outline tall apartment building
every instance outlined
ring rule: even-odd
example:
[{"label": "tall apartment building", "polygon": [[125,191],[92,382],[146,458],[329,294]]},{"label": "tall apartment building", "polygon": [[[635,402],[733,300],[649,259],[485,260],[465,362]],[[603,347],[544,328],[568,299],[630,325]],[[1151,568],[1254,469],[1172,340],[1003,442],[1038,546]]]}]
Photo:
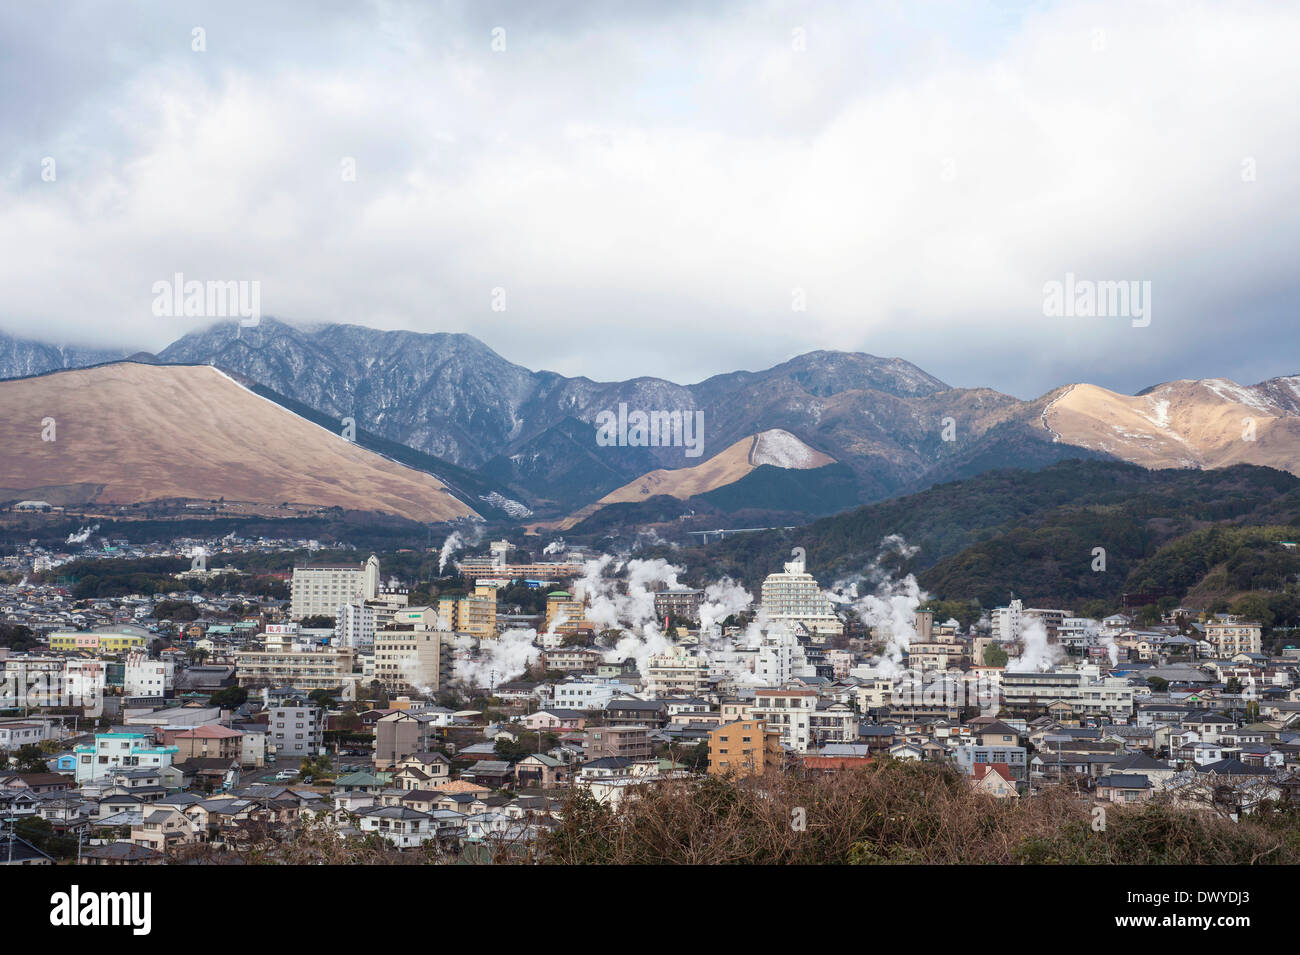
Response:
[{"label": "tall apartment building", "polygon": [[269,710],[267,737],[270,744],[274,746],[277,758],[315,757],[319,754],[323,741],[325,718],[324,710],[320,707],[301,700],[288,700]]},{"label": "tall apartment building", "polygon": [[452,597],[442,598],[439,602],[439,614],[446,628],[457,633],[469,634],[484,639],[497,637],[497,587],[481,583],[475,586],[473,593],[460,598]]},{"label": "tall apartment building", "polygon": [[1240,653],[1260,653],[1262,649],[1262,626],[1259,622],[1249,621],[1239,616],[1227,615],[1218,615],[1205,625],[1206,638],[1218,656],[1228,658]]},{"label": "tall apartment building", "polygon": [[847,743],[858,739],[858,720],[856,712],[849,703],[819,700],[809,716],[809,747],[819,747],[828,743]]},{"label": "tall apartment building", "polygon": [[674,646],[665,654],[650,658],[647,665],[646,682],[646,694],[653,698],[692,696],[700,694],[707,687],[710,670],[708,658],[688,652],[684,647]]},{"label": "tall apartment building", "polygon": [[389,769],[402,759],[433,750],[439,743],[439,732],[434,715],[397,711],[380,718],[375,724],[375,767],[379,770]]},{"label": "tall apartment building", "polygon": [[698,621],[699,610],[704,600],[704,591],[699,589],[675,588],[656,592],[653,599],[656,616],[661,620],[667,615]]},{"label": "tall apartment building", "polygon": [[1031,620],[1037,620],[1043,624],[1049,640],[1057,641],[1065,623],[1068,613],[1064,610],[1036,608],[1025,608],[1021,600],[1013,599],[1008,606],[994,609],[991,614],[992,634],[1000,642],[1014,642],[1021,638],[1023,626]]},{"label": "tall apartment building", "polygon": [[[456,636],[452,631],[437,629],[435,625],[417,625],[399,622],[407,612],[398,615],[397,621],[390,628],[376,633],[374,647],[374,676],[388,693],[431,695],[442,688],[451,675],[451,652]],[[430,608],[418,608],[428,612],[436,618],[436,613]]]},{"label": "tall apartment building", "polygon": [[360,651],[369,651],[373,649],[376,627],[376,608],[368,602],[342,604],[335,611],[335,642],[339,645],[356,649]]},{"label": "tall apartment building", "polygon": [[779,730],[783,744],[796,752],[806,752],[812,740],[811,722],[818,700],[817,691],[809,689],[760,688],[756,690],[755,699],[751,713],[753,719],[763,721],[769,729]]},{"label": "tall apartment building", "polygon": [[376,555],[372,555],[360,565],[342,564],[303,565],[294,568],[291,586],[291,618],[297,620],[314,615],[333,616],[340,605],[377,599],[380,581],[379,563]]},{"label": "tall apartment building", "polygon": [[585,611],[584,601],[565,591],[556,591],[548,593],[545,624],[545,633],[572,633],[588,622],[583,619]]},{"label": "tall apartment building", "polygon": [[815,676],[815,670],[809,663],[803,646],[792,632],[780,629],[775,631],[770,630],[762,633],[757,651],[753,659],[753,671],[757,680],[768,686],[782,685],[797,677]]},{"label": "tall apartment building", "polygon": [[586,731],[584,739],[584,759],[591,760],[607,757],[617,757],[631,759],[646,759],[653,755],[653,746],[649,736],[650,729],[647,725],[596,726]]},{"label": "tall apartment building", "polygon": [[99,659],[80,659],[74,658],[66,661],[63,673],[63,689],[66,705],[81,706],[88,710],[87,715],[98,715],[102,708],[107,678],[107,663]]},{"label": "tall apartment building", "polygon": [[738,776],[761,775],[768,770],[780,768],[784,756],[780,731],[768,728],[763,720],[743,720],[717,727],[708,733],[708,772],[713,775],[734,775]]},{"label": "tall apartment building", "polygon": [[126,655],[123,680],[123,696],[128,697],[162,697],[173,688],[174,674],[174,664],[169,660],[152,660],[141,650],[134,650]]},{"label": "tall apartment building", "polygon": [[784,563],[783,572],[768,575],[762,586],[761,607],[770,623],[793,631],[800,624],[819,639],[843,633],[843,624],[835,613],[829,600],[814,577],[806,571],[803,559]]}]

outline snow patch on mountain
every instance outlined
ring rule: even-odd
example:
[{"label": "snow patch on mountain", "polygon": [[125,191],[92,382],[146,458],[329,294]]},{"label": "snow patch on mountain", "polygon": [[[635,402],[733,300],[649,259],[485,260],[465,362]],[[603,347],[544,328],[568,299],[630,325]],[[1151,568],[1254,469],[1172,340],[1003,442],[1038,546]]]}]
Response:
[{"label": "snow patch on mountain", "polygon": [[1220,398],[1227,401],[1241,404],[1265,413],[1276,413],[1278,409],[1252,389],[1237,384],[1227,379],[1204,379],[1201,384]]},{"label": "snow patch on mountain", "polygon": [[479,499],[502,510],[514,519],[522,519],[532,516],[534,512],[522,503],[505,497],[498,492],[494,491],[486,495],[480,495]]},{"label": "snow patch on mountain", "polygon": [[1170,414],[1169,416],[1170,402],[1168,399],[1156,400],[1153,396],[1150,400],[1153,405],[1153,415],[1146,415],[1147,419],[1161,429],[1168,429],[1170,422]]},{"label": "snow patch on mountain", "polygon": [[797,437],[784,429],[772,429],[758,433],[750,462],[755,466],[766,464],[788,469],[807,469],[821,466],[827,462],[826,457],[808,446]]}]

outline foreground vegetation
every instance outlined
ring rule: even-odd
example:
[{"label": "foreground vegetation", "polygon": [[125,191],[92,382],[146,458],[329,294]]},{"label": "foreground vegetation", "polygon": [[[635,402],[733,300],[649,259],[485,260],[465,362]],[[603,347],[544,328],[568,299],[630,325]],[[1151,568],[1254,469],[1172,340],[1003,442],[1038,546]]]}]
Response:
[{"label": "foreground vegetation", "polygon": [[738,781],[711,777],[701,782],[649,787],[614,811],[578,791],[571,798],[561,826],[542,840],[536,861],[555,864],[1195,864],[1293,864],[1300,861],[1300,812],[1272,807],[1237,824],[1214,813],[1150,803],[1137,807],[1107,806],[1104,829],[1095,830],[1091,805],[1064,788],[1030,798],[999,800],[973,793],[958,772],[943,765],[884,760],[871,766],[830,776],[785,773]]}]

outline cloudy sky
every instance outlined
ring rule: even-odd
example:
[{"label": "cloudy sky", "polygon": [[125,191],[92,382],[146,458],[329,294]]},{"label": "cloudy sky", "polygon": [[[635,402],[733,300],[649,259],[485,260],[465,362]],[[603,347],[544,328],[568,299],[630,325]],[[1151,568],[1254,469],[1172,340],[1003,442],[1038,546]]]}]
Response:
[{"label": "cloudy sky", "polygon": [[[1300,135],[1300,5],[1279,3],[904,3],[689,2],[223,3],[6,4],[0,23],[0,330],[29,338],[155,350],[209,319],[155,317],[152,285],[180,271],[187,279],[260,281],[262,312],[295,323],[350,322],[385,328],[470,332],[518,364],[605,379],[651,374],[685,382],[826,347],[904,357],[956,386],[986,385],[1026,397],[1081,379],[1129,392],[1167,378],[1221,376],[1247,382],[1300,371],[1296,326]],[[1046,316],[1044,283],[1078,279],[1150,281],[1151,324],[1138,328],[1127,318]],[[493,310],[493,289],[504,289],[505,311]]]}]

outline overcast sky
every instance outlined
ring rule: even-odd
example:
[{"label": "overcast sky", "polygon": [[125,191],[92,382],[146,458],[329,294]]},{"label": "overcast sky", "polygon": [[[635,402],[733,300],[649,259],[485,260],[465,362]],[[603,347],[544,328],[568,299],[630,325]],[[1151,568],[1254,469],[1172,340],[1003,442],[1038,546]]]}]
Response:
[{"label": "overcast sky", "polygon": [[[604,379],[657,375],[684,383],[826,347],[903,357],[956,386],[987,386],[1029,397],[1071,380],[1131,391],[1169,378],[1222,376],[1245,382],[1300,372],[1296,328],[1300,123],[1300,5],[1284,3],[712,3],[701,2],[184,3],[5,4],[0,23],[0,330],[30,338],[155,350],[211,320],[155,317],[152,284],[180,272],[188,279],[260,281],[262,312],[295,323],[346,322],[423,331],[467,331],[524,366]],[[1151,324],[1138,329],[1125,317],[1047,317],[1044,283],[1078,279],[1151,281]],[[505,289],[505,311],[492,310],[495,288]]]}]

